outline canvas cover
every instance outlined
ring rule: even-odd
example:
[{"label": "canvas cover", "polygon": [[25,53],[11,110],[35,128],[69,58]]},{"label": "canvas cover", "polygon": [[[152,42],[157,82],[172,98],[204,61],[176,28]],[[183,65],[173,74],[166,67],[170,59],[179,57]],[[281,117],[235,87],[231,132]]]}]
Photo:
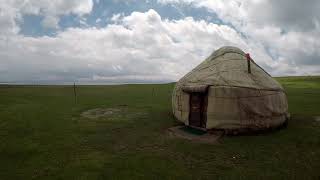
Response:
[{"label": "canvas cover", "polygon": [[288,107],[286,95],[282,86],[276,81],[264,70],[253,61],[251,63],[251,73],[248,73],[247,59],[244,52],[238,48],[226,46],[219,49],[212,53],[208,58],[177,82],[172,95],[172,106],[174,115],[178,120],[184,122],[187,126],[189,122],[190,104],[190,94],[195,92],[207,94],[206,129],[263,129],[278,126],[282,124],[286,121],[288,114]]}]

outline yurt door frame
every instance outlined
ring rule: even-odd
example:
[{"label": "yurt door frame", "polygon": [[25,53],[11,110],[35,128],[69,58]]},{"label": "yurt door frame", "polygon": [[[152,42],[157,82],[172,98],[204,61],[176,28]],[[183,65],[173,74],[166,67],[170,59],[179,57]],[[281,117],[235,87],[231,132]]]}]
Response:
[{"label": "yurt door frame", "polygon": [[191,94],[190,92],[190,99],[189,103],[190,107],[189,116],[189,126],[201,128],[206,128],[207,112],[207,93],[192,92]]}]

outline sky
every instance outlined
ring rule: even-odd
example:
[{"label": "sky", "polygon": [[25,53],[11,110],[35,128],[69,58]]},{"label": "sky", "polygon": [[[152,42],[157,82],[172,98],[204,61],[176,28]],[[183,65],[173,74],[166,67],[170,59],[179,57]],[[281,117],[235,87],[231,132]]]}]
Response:
[{"label": "sky", "polygon": [[200,63],[215,50],[223,46],[236,46],[250,54],[255,61],[273,76],[320,75],[320,0],[314,0],[199,0],[0,0],[0,83],[68,83],[72,82],[93,84],[108,83],[160,83],[176,81]]}]

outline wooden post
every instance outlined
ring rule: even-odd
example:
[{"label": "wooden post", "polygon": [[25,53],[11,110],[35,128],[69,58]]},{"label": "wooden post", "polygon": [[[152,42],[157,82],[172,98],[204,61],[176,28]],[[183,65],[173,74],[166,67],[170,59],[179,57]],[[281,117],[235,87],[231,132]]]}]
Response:
[{"label": "wooden post", "polygon": [[246,54],[248,68],[248,72],[250,75],[251,71],[251,65],[250,67],[251,63],[251,58],[249,53]]},{"label": "wooden post", "polygon": [[74,92],[74,96],[75,104],[77,104],[77,97],[76,90],[76,86],[75,81],[73,87]]}]

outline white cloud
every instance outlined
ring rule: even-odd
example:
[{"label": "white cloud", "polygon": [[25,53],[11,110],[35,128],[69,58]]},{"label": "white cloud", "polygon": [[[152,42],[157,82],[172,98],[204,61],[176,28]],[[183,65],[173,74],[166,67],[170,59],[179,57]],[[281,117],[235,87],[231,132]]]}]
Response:
[{"label": "white cloud", "polygon": [[17,20],[21,19],[20,14],[16,13],[16,9],[10,4],[5,3],[0,1],[0,34],[14,34],[18,32],[19,31],[19,27],[16,24],[16,20]]},{"label": "white cloud", "polygon": [[[188,3],[196,7],[206,7],[211,11],[216,13],[222,20],[234,26],[209,23],[203,20],[197,21],[190,17],[178,20],[171,20],[163,19],[155,10],[150,10],[144,13],[134,12],[128,16],[121,14],[115,14],[111,19],[114,23],[101,28],[89,27],[85,24],[84,17],[79,17],[83,22],[82,28],[70,28],[64,31],[58,31],[54,37],[27,37],[18,34],[19,28],[18,24],[23,14],[36,14],[44,17],[43,26],[50,28],[58,28],[59,16],[72,13],[81,16],[92,11],[92,1],[38,1],[16,0],[11,0],[6,3],[0,3],[0,81],[70,81],[102,82],[100,81],[118,82],[174,81],[181,77],[207,57],[214,50],[225,45],[237,46],[250,53],[257,62],[273,75],[293,75],[316,74],[320,71],[319,56],[320,44],[317,40],[320,32],[317,16],[307,23],[311,28],[301,28],[303,21],[299,27],[291,22],[284,26],[279,17],[270,18],[265,15],[255,16],[255,11],[251,11],[251,7],[258,7],[263,5],[263,1],[219,0],[212,1],[206,0],[160,0],[164,3]],[[284,32],[283,27],[288,27]]]},{"label": "white cloud", "polygon": [[[62,15],[73,14],[77,15],[82,16],[91,12],[93,5],[92,0],[40,0],[42,1],[36,0],[0,0],[0,22],[1,26],[6,23],[2,22],[5,21],[10,24],[7,28],[6,32],[11,31],[15,32],[19,29],[16,23],[17,18],[19,18],[26,14],[33,15],[39,15],[44,17],[42,25],[47,28],[57,28],[60,16]],[[5,31],[1,27],[0,29],[0,33]]]},{"label": "white cloud", "polygon": [[100,23],[101,22],[101,18],[97,18],[95,21],[96,23]]},{"label": "white cloud", "polygon": [[68,14],[72,13],[78,15],[83,15],[91,12],[93,5],[93,4],[92,0],[67,0],[69,1],[61,0],[40,0],[42,1],[36,0],[11,0],[12,3],[14,7],[16,7],[20,9],[21,13],[26,14],[34,14],[39,15],[37,14],[48,15],[61,15]]},{"label": "white cloud", "polygon": [[114,81],[118,82],[165,81],[173,81],[178,79],[207,57],[213,50],[225,45],[235,45],[247,51],[254,52],[253,56],[263,60],[264,65],[269,66],[272,61],[266,54],[262,47],[257,47],[252,43],[245,40],[233,29],[224,25],[218,25],[201,21],[196,21],[191,18],[187,18],[179,20],[162,20],[160,16],[154,9],[144,13],[135,12],[130,15],[120,19],[118,24],[109,25],[103,28],[88,28],[84,29],[76,28],[70,28],[63,32],[58,32],[57,37],[25,37],[20,35],[10,36],[5,36],[8,38],[6,42],[0,40],[0,57],[2,66],[7,68],[0,69],[0,81],[5,81],[8,79],[15,81],[38,81],[42,80],[63,81]]},{"label": "white cloud", "polygon": [[304,2],[297,0],[285,0],[281,1],[271,0],[256,0],[252,1],[238,0],[158,0],[159,3],[182,3],[191,5],[195,7],[203,7],[215,13],[225,22],[230,23],[240,32],[246,35],[250,41],[254,41],[258,47],[258,43],[270,52],[273,57],[274,74],[279,75],[287,75],[320,74],[320,44],[318,40],[320,37],[320,28],[319,24],[320,20],[320,1],[315,0],[311,0]]},{"label": "white cloud", "polygon": [[49,28],[56,29],[60,26],[58,26],[58,21],[59,21],[57,17],[51,16],[46,16],[42,21],[42,23],[41,23],[44,28]]},{"label": "white cloud", "polygon": [[116,23],[120,22],[118,21],[122,19],[120,18],[124,16],[124,15],[120,13],[116,14],[113,14],[112,18],[111,16],[111,21],[115,23]]}]

